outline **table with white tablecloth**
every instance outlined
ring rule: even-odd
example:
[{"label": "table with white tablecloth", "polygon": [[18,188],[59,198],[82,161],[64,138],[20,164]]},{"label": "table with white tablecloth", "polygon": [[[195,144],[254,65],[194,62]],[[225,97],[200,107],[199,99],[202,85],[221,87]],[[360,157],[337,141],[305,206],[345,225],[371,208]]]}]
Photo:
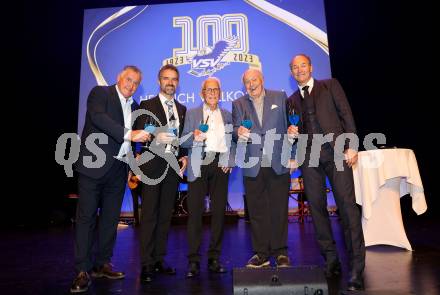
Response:
[{"label": "table with white tablecloth", "polygon": [[362,224],[366,246],[381,244],[391,245],[411,250],[412,248],[406,235],[403,223],[400,202],[400,197],[409,194],[412,198],[412,209],[419,215],[423,213],[427,210],[427,206],[422,183],[416,159],[413,151],[409,149],[381,149],[358,152],[358,162],[353,168],[354,179],[356,198],[356,202],[362,206]]}]

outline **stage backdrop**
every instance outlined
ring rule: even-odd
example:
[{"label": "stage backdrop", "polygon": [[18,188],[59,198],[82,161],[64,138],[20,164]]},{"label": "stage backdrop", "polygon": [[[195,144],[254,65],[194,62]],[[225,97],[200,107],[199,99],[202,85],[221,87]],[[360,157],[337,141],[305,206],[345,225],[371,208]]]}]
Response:
[{"label": "stage backdrop", "polygon": [[[266,88],[285,91],[289,95],[298,88],[290,74],[289,63],[294,54],[305,53],[312,57],[314,68],[314,76],[319,79],[331,76],[324,6],[323,0],[294,1],[230,0],[228,1],[215,1],[92,9],[85,10],[84,17],[78,131],[82,131],[86,109],[86,102],[89,91],[96,85],[111,85],[115,83],[118,72],[126,65],[137,65],[143,72],[143,80],[134,97],[137,102],[155,96],[158,92],[157,73],[161,66],[168,63],[174,64],[180,70],[180,84],[176,94],[178,101],[190,108],[198,106],[202,103],[199,93],[202,80],[210,76],[218,77],[222,83],[221,107],[231,110],[233,101],[246,93],[241,81],[242,73],[250,67],[260,68],[264,74]],[[242,173],[237,167],[230,178],[229,203],[234,210],[243,208],[243,196]],[[130,211],[132,207],[130,194],[127,190],[122,211]]]}]

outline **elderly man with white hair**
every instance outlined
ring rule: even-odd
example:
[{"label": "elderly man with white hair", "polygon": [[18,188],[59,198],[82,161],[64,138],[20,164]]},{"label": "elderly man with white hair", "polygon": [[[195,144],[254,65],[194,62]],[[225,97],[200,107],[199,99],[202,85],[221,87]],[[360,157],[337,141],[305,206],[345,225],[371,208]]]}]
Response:
[{"label": "elderly man with white hair", "polygon": [[192,133],[191,137],[181,145],[188,149],[188,161],[187,176],[189,189],[187,201],[189,213],[187,230],[189,249],[188,258],[189,262],[187,278],[198,276],[200,272],[200,257],[199,250],[201,241],[202,225],[202,217],[204,210],[204,199],[208,194],[210,198],[211,222],[211,235],[208,253],[208,271],[215,273],[225,273],[226,269],[220,264],[220,258],[224,227],[224,217],[227,200],[229,175],[234,164],[234,149],[231,145],[232,139],[232,116],[230,112],[220,108],[218,104],[221,93],[220,80],[211,76],[202,83],[201,95],[204,101],[202,106],[189,110],[186,115],[182,137]]},{"label": "elderly man with white hair", "polygon": [[[269,90],[264,88],[264,80],[262,72],[257,69],[248,69],[243,76],[243,83],[248,93],[234,101],[232,110],[234,126],[233,137],[239,143],[237,147],[237,158],[239,158],[242,142],[246,143],[246,148],[244,158],[247,162],[242,165],[237,162],[237,166],[242,166],[246,198],[251,226],[251,235],[254,254],[249,260],[246,267],[253,268],[266,267],[270,265],[269,257],[274,255],[277,267],[287,267],[291,265],[287,252],[288,197],[290,178],[289,168],[293,161],[294,149],[289,153],[283,153],[283,147],[288,146],[287,129],[286,96],[284,92]],[[254,135],[251,142],[247,141],[250,134]]]}]

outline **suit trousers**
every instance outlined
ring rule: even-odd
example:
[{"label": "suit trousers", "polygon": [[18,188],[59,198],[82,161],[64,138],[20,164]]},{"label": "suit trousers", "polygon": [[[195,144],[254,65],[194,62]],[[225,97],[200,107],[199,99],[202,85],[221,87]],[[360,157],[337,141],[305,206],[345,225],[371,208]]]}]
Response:
[{"label": "suit trousers", "polygon": [[[76,271],[89,271],[94,265],[98,267],[110,261],[113,254],[113,250],[115,242],[121,207],[126,186],[126,181],[128,172],[126,164],[116,159],[109,171],[102,177],[98,179],[94,179],[79,173],[78,186],[79,198],[77,207],[75,233],[75,265]],[[99,213],[97,236],[97,251],[94,263],[92,260],[92,249],[94,242],[96,220],[98,208],[100,208]]]},{"label": "suit trousers", "polygon": [[141,262],[141,266],[150,266],[157,262],[161,262],[167,251],[168,234],[170,226],[179,183],[179,177],[173,169],[169,168],[163,180],[159,183],[155,185],[149,185],[142,183],[141,195],[142,195],[140,228],[141,242],[140,246]]},{"label": "suit trousers", "polygon": [[270,256],[287,255],[287,240],[288,218],[288,198],[290,174],[288,173],[277,175],[271,167],[261,167],[256,177],[244,177],[244,183],[251,227],[251,232],[253,251],[261,257],[266,258]]},{"label": "suit trousers", "polygon": [[218,156],[209,164],[201,167],[201,176],[194,181],[189,183],[189,192],[187,200],[187,204],[189,212],[187,227],[187,233],[189,249],[188,256],[189,261],[194,262],[200,262],[200,257],[199,250],[201,241],[202,229],[202,219],[204,208],[204,202],[205,196],[210,195],[211,233],[208,255],[208,259],[218,259],[220,255],[224,229],[224,219],[227,200],[229,173],[224,173],[218,165]]},{"label": "suit trousers", "polygon": [[365,265],[365,246],[361,223],[360,209],[356,206],[352,169],[348,167],[345,161],[343,161],[343,171],[338,171],[335,165],[333,148],[324,148],[321,151],[318,167],[309,167],[309,153],[306,153],[305,163],[301,168],[303,174],[305,194],[310,206],[315,231],[315,235],[320,248],[321,253],[328,263],[332,263],[339,259],[338,256],[332,232],[327,208],[326,175],[330,182],[335,200],[340,214],[346,246],[349,256],[350,266],[350,270],[359,273],[363,272]]}]

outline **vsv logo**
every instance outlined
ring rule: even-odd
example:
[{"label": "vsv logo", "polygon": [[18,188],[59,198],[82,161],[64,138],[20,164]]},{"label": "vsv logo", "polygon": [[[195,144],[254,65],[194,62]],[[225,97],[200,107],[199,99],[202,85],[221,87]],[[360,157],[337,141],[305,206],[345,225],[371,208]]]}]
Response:
[{"label": "vsv logo", "polygon": [[233,36],[232,38],[226,38],[225,40],[221,40],[215,43],[213,47],[206,47],[199,51],[196,55],[189,58],[191,65],[191,69],[187,72],[193,75],[198,77],[210,75],[221,69],[227,65],[229,65],[229,61],[225,58],[232,52],[232,50],[236,45],[238,41],[237,37]]},{"label": "vsv logo", "polygon": [[191,63],[192,68],[204,68],[213,67],[215,65],[214,60],[215,59],[203,59],[199,60],[193,60],[192,65]]},{"label": "vsv logo", "polygon": [[[262,68],[258,56],[249,53],[248,26],[247,16],[243,14],[226,14],[224,15],[202,15],[197,18],[195,30],[195,36],[193,36],[194,23],[192,17],[182,16],[173,18],[173,26],[182,29],[182,47],[173,49],[173,56],[162,61],[163,65],[170,64],[177,66],[190,65],[188,73],[197,77],[210,76],[234,62],[243,62],[255,67]],[[198,41],[195,45],[194,40]]]}]

